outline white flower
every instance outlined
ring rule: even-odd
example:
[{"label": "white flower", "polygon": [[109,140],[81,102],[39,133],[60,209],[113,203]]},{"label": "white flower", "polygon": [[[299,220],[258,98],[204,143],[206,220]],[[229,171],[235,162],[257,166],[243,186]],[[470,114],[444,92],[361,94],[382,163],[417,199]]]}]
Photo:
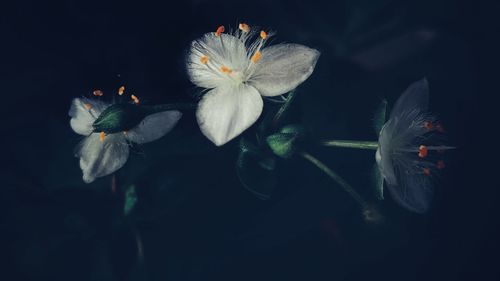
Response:
[{"label": "white flower", "polygon": [[216,32],[208,33],[201,38],[192,42],[190,51],[187,61],[187,70],[191,81],[198,86],[209,90],[202,98],[198,106],[196,116],[202,133],[218,146],[223,145],[240,134],[254,123],[261,114],[263,106],[262,96],[271,97],[284,94],[294,89],[308,78],[312,73],[320,53],[316,50],[297,44],[281,44],[263,48],[270,36],[265,31],[255,32],[251,31],[249,26],[243,23],[233,34],[224,34],[224,27],[219,27]]},{"label": "white flower", "polygon": [[399,98],[391,112],[390,117],[383,127],[380,133],[376,155],[376,160],[380,171],[394,200],[402,206],[412,211],[420,213],[427,211],[430,205],[433,193],[433,188],[431,177],[437,170],[444,168],[444,162],[438,158],[441,152],[454,148],[438,144],[442,131],[441,125],[437,123],[435,118],[427,112],[429,95],[428,83],[425,78],[412,84]]},{"label": "white flower", "polygon": [[107,134],[104,132],[96,132],[93,126],[94,122],[110,104],[105,103],[101,101],[84,98],[75,98],[72,102],[69,114],[71,118],[70,123],[73,130],[79,134],[87,137],[79,143],[75,151],[76,157],[80,157],[80,167],[83,172],[83,180],[87,183],[93,182],[96,178],[105,176],[110,174],[121,168],[127,161],[129,153],[129,141],[140,144],[153,141],[161,137],[170,131],[181,117],[181,113],[177,111],[166,111],[152,114],[147,116],[136,126],[130,130]]}]

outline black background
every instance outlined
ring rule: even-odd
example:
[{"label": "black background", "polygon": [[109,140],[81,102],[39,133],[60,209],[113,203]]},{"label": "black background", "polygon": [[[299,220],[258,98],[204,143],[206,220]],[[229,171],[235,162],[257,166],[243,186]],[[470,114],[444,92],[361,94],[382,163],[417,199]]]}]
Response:
[{"label": "black background", "polygon": [[[497,165],[495,138],[498,118],[495,111],[498,82],[498,4],[478,1],[283,1],[192,1],[173,2],[25,1],[2,5],[0,27],[1,154],[0,227],[0,279],[5,280],[496,280],[500,279],[497,206],[498,184],[494,179]],[[147,103],[194,102],[197,90],[186,77],[184,63],[190,41],[222,24],[234,27],[240,21],[278,31],[273,42],[294,42],[317,48],[322,54],[313,75],[299,89],[299,97],[295,102],[295,120],[304,124],[314,138],[375,140],[370,120],[377,103],[385,96],[392,103],[411,82],[427,76],[431,90],[431,107],[445,125],[450,143],[459,147],[448,155],[448,167],[438,182],[432,210],[427,215],[415,215],[399,207],[389,198],[379,204],[387,222],[377,225],[365,224],[354,202],[323,174],[299,158],[279,163],[279,185],[271,200],[261,201],[240,186],[234,167],[237,151],[237,140],[217,149],[200,133],[192,112],[186,112],[178,126],[162,140],[136,148],[125,167],[117,173],[120,184],[136,183],[139,201],[130,222],[118,222],[120,197],[109,190],[109,176],[88,185],[83,183],[73,148],[81,138],[71,131],[67,113],[72,97],[89,96],[93,89],[102,89],[108,98],[121,84]],[[373,164],[372,153],[312,147],[308,150],[336,170],[372,202],[367,172]],[[140,233],[144,249],[144,262],[137,265],[135,233]]]}]

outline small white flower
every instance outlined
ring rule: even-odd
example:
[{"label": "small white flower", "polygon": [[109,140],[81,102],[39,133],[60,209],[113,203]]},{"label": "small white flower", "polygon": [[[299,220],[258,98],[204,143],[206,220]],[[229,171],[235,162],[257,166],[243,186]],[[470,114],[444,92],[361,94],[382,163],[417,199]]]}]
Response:
[{"label": "small white flower", "polygon": [[71,118],[70,123],[73,130],[79,134],[87,137],[79,143],[75,150],[75,155],[80,158],[80,167],[83,172],[83,180],[87,183],[93,182],[96,178],[105,176],[110,174],[121,168],[127,161],[129,154],[129,141],[140,144],[153,141],[163,136],[173,128],[182,115],[179,111],[166,111],[152,114],[147,116],[136,126],[130,130],[107,134],[103,132],[95,132],[93,125],[95,120],[100,116],[103,111],[111,105],[98,100],[94,100],[86,98],[75,98],[72,102],[69,114]]},{"label": "small white flower", "polygon": [[294,89],[308,78],[312,73],[320,53],[316,50],[297,44],[281,44],[263,48],[270,36],[265,31],[255,32],[247,25],[242,23],[236,31],[231,34],[224,34],[224,26],[219,27],[216,32],[207,33],[201,38],[192,42],[190,51],[187,61],[187,70],[191,81],[198,86],[209,90],[202,98],[198,106],[196,116],[202,133],[218,146],[223,145],[240,134],[254,123],[261,114],[263,106],[262,96],[271,97],[284,94]]},{"label": "small white flower", "polygon": [[438,169],[444,168],[444,162],[438,158],[440,153],[453,147],[437,144],[443,130],[434,117],[427,112],[429,95],[428,83],[425,78],[412,84],[399,98],[391,112],[390,117],[383,127],[380,133],[376,155],[376,161],[391,195],[398,204],[412,211],[420,213],[424,212],[429,208],[433,193],[433,188],[431,177]]}]

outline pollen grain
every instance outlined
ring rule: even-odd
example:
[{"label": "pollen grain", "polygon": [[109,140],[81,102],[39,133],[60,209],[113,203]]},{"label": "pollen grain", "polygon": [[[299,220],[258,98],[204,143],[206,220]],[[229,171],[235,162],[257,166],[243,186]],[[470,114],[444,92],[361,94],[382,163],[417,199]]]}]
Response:
[{"label": "pollen grain", "polygon": [[248,24],[244,23],[240,23],[239,25],[239,29],[244,32],[246,33],[250,32],[250,28]]},{"label": "pollen grain", "polygon": [[420,145],[419,147],[419,151],[418,156],[421,158],[425,158],[428,154],[428,150],[427,146],[423,145]]},{"label": "pollen grain", "polygon": [[265,31],[261,31],[260,33],[260,37],[264,40],[268,37],[268,35]]},{"label": "pollen grain", "polygon": [[219,37],[225,30],[225,27],[223,26],[219,26],[216,31],[215,34],[215,36]]},{"label": "pollen grain", "polygon": [[254,55],[252,56],[251,61],[254,63],[256,63],[261,59],[262,55],[260,51],[256,51]]},{"label": "pollen grain", "polygon": [[200,61],[201,63],[206,65],[208,63],[209,59],[209,57],[207,56],[202,56],[200,59]]},{"label": "pollen grain", "polygon": [[427,176],[431,175],[430,174],[430,169],[428,168],[423,168],[423,170],[422,170],[424,175]]},{"label": "pollen grain", "polygon": [[140,100],[134,95],[132,93],[131,98],[133,100],[134,104],[139,104]]},{"label": "pollen grain", "polygon": [[125,88],[126,87],[122,86],[118,89],[118,95],[120,95],[120,96],[124,94],[125,90]]},{"label": "pollen grain", "polygon": [[225,66],[221,66],[220,68],[221,72],[228,74],[231,74],[232,73],[232,69],[229,68]]}]

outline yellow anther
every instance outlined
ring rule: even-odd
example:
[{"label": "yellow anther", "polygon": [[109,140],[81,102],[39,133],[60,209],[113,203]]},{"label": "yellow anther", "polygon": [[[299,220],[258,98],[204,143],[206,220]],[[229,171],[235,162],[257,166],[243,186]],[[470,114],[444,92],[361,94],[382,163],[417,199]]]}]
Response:
[{"label": "yellow anther", "polygon": [[250,30],[250,28],[248,24],[244,23],[240,23],[239,25],[239,29],[246,33],[248,33]]},{"label": "yellow anther", "polygon": [[105,138],[105,136],[106,136],[104,132],[100,132],[99,134],[99,138],[101,142],[103,142]]},{"label": "yellow anther", "polygon": [[203,64],[207,64],[209,60],[209,57],[207,56],[203,56],[200,58],[200,62]]},{"label": "yellow anther", "polygon": [[118,95],[120,95],[120,96],[124,94],[125,90],[125,88],[126,87],[122,86],[118,89]]},{"label": "yellow anther", "polygon": [[134,95],[132,93],[131,98],[135,104],[139,104],[140,100]]},{"label": "yellow anther", "polygon": [[219,26],[216,31],[215,34],[215,36],[219,37],[225,30],[225,27],[223,26]]},{"label": "yellow anther", "polygon": [[260,51],[256,51],[254,55],[252,56],[251,61],[254,63],[258,62],[261,59],[262,55]]},{"label": "yellow anther", "polygon": [[93,93],[94,96],[99,96],[97,97],[103,96],[103,92],[100,90],[94,90]]},{"label": "yellow anther", "polygon": [[265,31],[261,31],[260,33],[260,37],[264,40],[266,39],[268,35]]},{"label": "yellow anther", "polygon": [[232,73],[232,70],[229,68],[225,66],[221,66],[220,70],[224,73],[228,74]]},{"label": "yellow anther", "polygon": [[84,103],[83,106],[88,110],[90,110],[92,107],[92,105],[88,103]]}]

